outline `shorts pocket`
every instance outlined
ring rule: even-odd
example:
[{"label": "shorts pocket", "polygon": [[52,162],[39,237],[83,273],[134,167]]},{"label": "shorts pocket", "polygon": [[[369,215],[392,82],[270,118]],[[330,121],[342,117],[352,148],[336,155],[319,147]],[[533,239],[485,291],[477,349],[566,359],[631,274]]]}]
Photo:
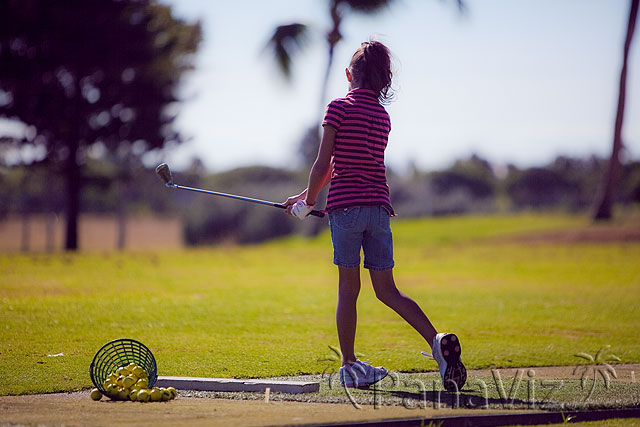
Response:
[{"label": "shorts pocket", "polygon": [[331,213],[330,218],[333,223],[339,228],[344,229],[351,229],[356,227],[360,212],[360,207],[347,207],[349,208],[340,209],[336,211]]},{"label": "shorts pocket", "polygon": [[390,226],[390,220],[391,214],[388,208],[384,206],[380,206],[379,222],[379,226],[383,228],[389,228]]}]

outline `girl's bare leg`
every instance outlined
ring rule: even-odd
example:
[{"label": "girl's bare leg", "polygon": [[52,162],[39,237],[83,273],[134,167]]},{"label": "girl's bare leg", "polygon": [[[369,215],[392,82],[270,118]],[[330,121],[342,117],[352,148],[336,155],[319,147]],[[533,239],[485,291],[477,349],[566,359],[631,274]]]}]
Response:
[{"label": "girl's bare leg", "polygon": [[397,289],[393,278],[393,274],[392,270],[378,271],[370,270],[370,275],[375,293],[378,299],[391,308],[413,327],[416,331],[422,335],[431,348],[433,340],[437,333],[434,327],[417,303],[408,296]]},{"label": "girl's bare leg", "polygon": [[357,300],[361,286],[360,281],[360,268],[348,268],[338,267],[339,273],[339,281],[338,300],[336,314],[336,319],[338,335],[342,354],[342,365],[351,364],[356,361],[354,345],[356,332],[357,316],[356,308]]}]

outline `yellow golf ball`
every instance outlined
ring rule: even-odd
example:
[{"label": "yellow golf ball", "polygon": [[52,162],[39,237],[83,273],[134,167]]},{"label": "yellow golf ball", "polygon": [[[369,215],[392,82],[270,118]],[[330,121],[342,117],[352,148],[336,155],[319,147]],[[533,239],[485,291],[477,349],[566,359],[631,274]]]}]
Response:
[{"label": "yellow golf ball", "polygon": [[173,387],[168,387],[167,390],[172,394],[172,398],[175,398],[177,395],[177,390]]},{"label": "yellow golf ball", "polygon": [[105,390],[108,397],[114,398],[118,393],[118,386],[114,385],[115,384],[110,384]]},{"label": "yellow golf ball", "polygon": [[162,394],[163,394],[161,390],[157,388],[153,388],[150,395],[150,399],[153,401],[160,401],[162,398]]},{"label": "yellow golf ball", "polygon": [[102,397],[102,393],[96,388],[95,388],[91,390],[90,397],[92,400],[97,401],[101,399]]},{"label": "yellow golf ball", "polygon": [[136,400],[140,402],[148,402],[150,398],[150,396],[148,390],[144,389],[141,389],[138,393],[137,398]]},{"label": "yellow golf ball", "polygon": [[129,397],[129,390],[125,388],[121,388],[119,391],[118,396],[119,399],[123,400],[127,400]]},{"label": "yellow golf ball", "polygon": [[139,388],[145,389],[148,387],[149,383],[148,384],[148,379],[144,378],[142,378],[137,381],[136,386],[141,387]]},{"label": "yellow golf ball", "polygon": [[145,370],[142,367],[138,366],[136,366],[132,369],[131,373],[139,378],[143,378],[143,374],[144,376],[146,374]]},{"label": "yellow golf ball", "polygon": [[125,388],[129,388],[133,386],[136,382],[136,378],[133,377],[135,376],[129,375],[122,380],[122,384]]}]

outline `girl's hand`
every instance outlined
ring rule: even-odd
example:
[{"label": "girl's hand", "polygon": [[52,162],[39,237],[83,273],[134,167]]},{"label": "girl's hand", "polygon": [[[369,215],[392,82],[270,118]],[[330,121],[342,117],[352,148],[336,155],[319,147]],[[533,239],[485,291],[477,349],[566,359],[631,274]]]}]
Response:
[{"label": "girl's hand", "polygon": [[292,196],[287,199],[282,205],[286,207],[288,207],[287,208],[286,212],[290,215],[295,216],[291,211],[293,206],[300,200],[304,200],[306,198],[307,190],[306,188],[304,191],[297,195]]},{"label": "girl's hand", "polygon": [[301,220],[305,219],[313,209],[313,205],[308,204],[305,200],[298,200],[295,204],[291,209],[291,215],[292,215]]}]

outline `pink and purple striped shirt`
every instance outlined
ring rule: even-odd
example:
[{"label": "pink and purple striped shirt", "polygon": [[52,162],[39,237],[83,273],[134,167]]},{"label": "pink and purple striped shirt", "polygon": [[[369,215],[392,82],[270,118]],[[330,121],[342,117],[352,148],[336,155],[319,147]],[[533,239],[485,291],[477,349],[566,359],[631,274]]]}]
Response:
[{"label": "pink and purple striped shirt", "polygon": [[390,118],[384,107],[378,102],[378,95],[373,90],[358,88],[348,92],[346,97],[333,100],[327,107],[322,126],[330,125],[337,130],[333,154],[333,167],[326,209],[328,211],[354,206],[383,205],[393,214],[386,177],[386,171],[384,161],[384,152],[387,145],[390,128]]}]

